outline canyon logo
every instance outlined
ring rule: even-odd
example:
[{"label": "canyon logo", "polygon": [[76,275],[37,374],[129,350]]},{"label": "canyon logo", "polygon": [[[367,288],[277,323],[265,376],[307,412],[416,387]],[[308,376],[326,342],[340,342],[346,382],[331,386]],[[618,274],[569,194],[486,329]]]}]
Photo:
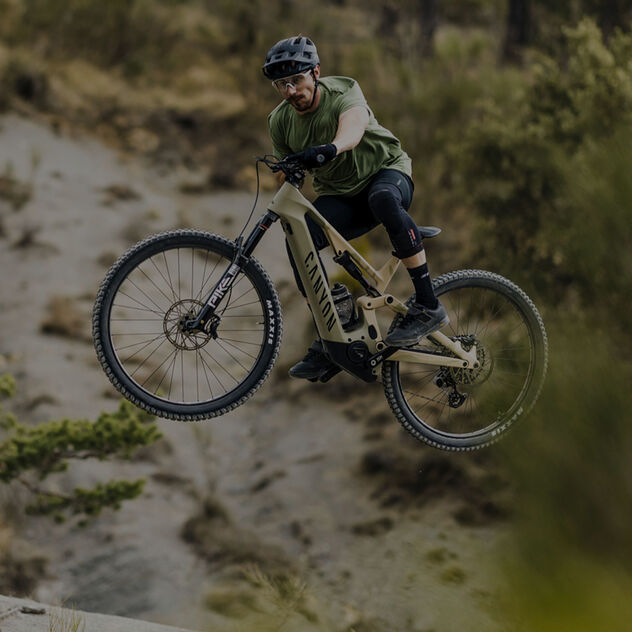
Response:
[{"label": "canyon logo", "polygon": [[307,272],[311,280],[313,289],[317,299],[322,315],[325,320],[328,331],[331,331],[336,321],[336,314],[331,301],[328,285],[324,280],[321,269],[315,257],[314,252],[310,251],[304,261]]}]

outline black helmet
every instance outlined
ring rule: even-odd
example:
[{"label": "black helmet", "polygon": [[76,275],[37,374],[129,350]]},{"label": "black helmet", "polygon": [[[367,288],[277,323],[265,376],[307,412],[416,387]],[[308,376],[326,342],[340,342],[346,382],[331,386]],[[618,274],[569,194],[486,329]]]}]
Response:
[{"label": "black helmet", "polygon": [[265,62],[262,68],[264,75],[271,80],[279,79],[303,72],[313,68],[320,63],[316,47],[312,41],[308,38],[303,36],[297,36],[290,38],[284,39],[276,43],[267,53]]}]

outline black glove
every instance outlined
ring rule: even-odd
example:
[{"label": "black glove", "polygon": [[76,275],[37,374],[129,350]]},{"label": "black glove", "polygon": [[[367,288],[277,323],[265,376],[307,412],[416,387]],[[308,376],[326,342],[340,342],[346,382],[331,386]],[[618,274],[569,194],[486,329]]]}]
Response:
[{"label": "black glove", "polygon": [[289,155],[285,158],[288,160],[293,160],[301,163],[308,169],[319,167],[331,160],[337,155],[337,147],[332,143],[323,145],[309,147],[301,152]]}]

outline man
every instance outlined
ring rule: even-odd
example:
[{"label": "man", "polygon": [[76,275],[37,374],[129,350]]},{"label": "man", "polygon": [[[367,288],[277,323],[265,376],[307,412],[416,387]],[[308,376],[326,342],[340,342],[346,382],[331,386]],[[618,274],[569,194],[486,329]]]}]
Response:
[{"label": "man", "polygon": [[[385,226],[397,257],[401,258],[411,277],[416,293],[407,301],[408,313],[403,317],[396,317],[385,340],[388,345],[405,347],[416,344],[420,339],[448,323],[447,313],[434,294],[421,238],[417,225],[407,212],[411,202],[414,185],[411,179],[411,161],[394,135],[378,124],[357,82],[350,78],[333,76],[321,78],[318,53],[312,41],[303,35],[278,41],[269,51],[262,69],[284,99],[268,116],[269,129],[275,155],[280,159],[289,155],[312,170],[314,188],[318,196],[312,205],[348,240],[360,236],[380,224]],[[291,376],[308,379],[319,378],[334,367],[318,339],[313,343],[304,359],[289,370]],[[319,250],[329,245],[322,230],[308,217],[308,223],[315,245]],[[299,288],[305,294],[292,257],[288,250]]]}]

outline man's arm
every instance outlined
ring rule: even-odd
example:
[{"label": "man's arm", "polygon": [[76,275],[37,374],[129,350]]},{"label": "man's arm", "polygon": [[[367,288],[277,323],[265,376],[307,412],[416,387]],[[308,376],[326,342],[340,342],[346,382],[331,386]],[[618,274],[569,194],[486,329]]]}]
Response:
[{"label": "man's arm", "polygon": [[345,111],[340,115],[337,132],[333,142],[337,149],[337,154],[350,150],[357,146],[362,138],[369,122],[369,114],[367,108],[363,106],[356,106]]}]

